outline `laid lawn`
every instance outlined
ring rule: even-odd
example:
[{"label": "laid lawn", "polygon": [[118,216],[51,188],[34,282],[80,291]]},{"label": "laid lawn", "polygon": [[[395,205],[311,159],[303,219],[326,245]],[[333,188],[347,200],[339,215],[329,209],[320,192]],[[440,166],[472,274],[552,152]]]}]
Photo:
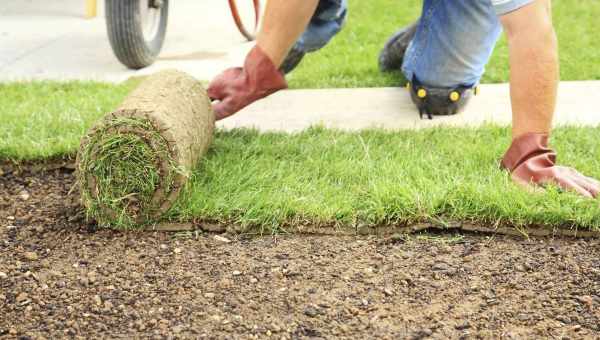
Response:
[{"label": "laid lawn", "polygon": [[[310,54],[290,76],[290,86],[294,88],[363,87],[398,86],[402,81],[400,75],[383,75],[378,71],[377,58],[384,43],[393,32],[417,19],[420,14],[421,0],[350,0],[349,16],[346,26],[327,47],[316,53]],[[553,2],[554,23],[556,28],[560,46],[561,76],[563,80],[600,80],[600,69],[597,65],[600,58],[600,39],[597,39],[597,32],[600,32],[600,0],[562,0]],[[497,46],[481,82],[487,83],[508,82],[508,51],[504,37]]]},{"label": "laid lawn", "polygon": [[[290,136],[283,134],[260,134],[249,130],[218,133],[212,149],[172,214],[175,219],[187,220],[197,218],[255,226],[271,231],[290,225],[306,224],[351,227],[362,225],[399,224],[456,220],[481,222],[487,225],[535,226],[594,229],[600,231],[600,206],[597,200],[587,200],[551,189],[545,193],[528,193],[513,185],[506,174],[498,170],[498,160],[509,143],[509,129],[488,126],[477,129],[461,129],[449,128],[420,131],[385,132],[376,130],[348,133],[317,128]],[[600,145],[596,142],[600,128],[564,128],[556,131],[556,146],[560,154],[566,155],[560,160],[576,167],[586,174],[600,177]]]}]

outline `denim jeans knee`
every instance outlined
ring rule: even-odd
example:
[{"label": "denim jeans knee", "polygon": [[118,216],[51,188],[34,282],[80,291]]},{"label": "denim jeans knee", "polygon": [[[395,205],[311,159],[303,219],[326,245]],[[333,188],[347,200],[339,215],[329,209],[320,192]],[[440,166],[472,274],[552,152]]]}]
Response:
[{"label": "denim jeans knee", "polygon": [[320,0],[317,9],[306,30],[296,43],[293,49],[297,51],[306,53],[318,50],[325,46],[341,29],[345,21],[348,7],[347,0]]},{"label": "denim jeans knee", "polygon": [[409,80],[415,77],[423,84],[432,87],[439,87],[472,86],[478,83],[485,70],[485,66],[489,59],[502,30],[498,17],[491,0],[472,0],[466,1],[444,0],[424,0],[422,15],[414,38],[408,48],[403,62],[402,71]]}]

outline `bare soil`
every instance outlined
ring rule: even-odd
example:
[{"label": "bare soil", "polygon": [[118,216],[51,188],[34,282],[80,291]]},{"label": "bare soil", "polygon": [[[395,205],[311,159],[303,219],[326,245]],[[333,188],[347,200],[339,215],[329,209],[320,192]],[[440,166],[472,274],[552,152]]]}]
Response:
[{"label": "bare soil", "polygon": [[176,233],[142,232],[121,232],[99,229],[87,223],[76,200],[67,195],[74,181],[72,170],[59,166],[45,170],[31,165],[22,171],[4,168],[0,173],[0,338],[223,338],[227,339],[272,337],[277,339],[322,338],[558,338],[600,338],[600,241],[596,239],[540,238],[527,239],[487,234],[427,234],[398,237],[291,235],[254,237],[198,232]]}]

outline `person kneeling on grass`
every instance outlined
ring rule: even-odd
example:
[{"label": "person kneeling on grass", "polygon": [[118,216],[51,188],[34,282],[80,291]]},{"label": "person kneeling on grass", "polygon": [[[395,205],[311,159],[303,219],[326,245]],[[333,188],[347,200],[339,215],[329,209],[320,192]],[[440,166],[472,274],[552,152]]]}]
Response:
[{"label": "person kneeling on grass", "polygon": [[[600,190],[600,182],[581,174],[574,169],[555,165],[557,155],[548,145],[558,86],[559,69],[557,41],[552,22],[551,0],[478,0],[464,1],[442,0],[424,0],[421,19],[393,35],[385,45],[379,59],[381,71],[401,70],[408,80],[412,99],[422,115],[455,114],[465,105],[478,83],[503,27],[507,35],[510,55],[510,88],[513,116],[512,143],[501,162],[501,167],[512,173],[512,179],[521,185],[554,183],[566,190],[573,190],[586,197],[597,197]],[[342,29],[347,12],[347,0],[270,0],[267,4],[262,28],[258,36],[256,45],[248,54],[243,68],[228,69],[214,79],[207,89],[218,120],[234,114],[255,101],[287,87],[284,75],[294,69],[306,54],[322,48]]]}]

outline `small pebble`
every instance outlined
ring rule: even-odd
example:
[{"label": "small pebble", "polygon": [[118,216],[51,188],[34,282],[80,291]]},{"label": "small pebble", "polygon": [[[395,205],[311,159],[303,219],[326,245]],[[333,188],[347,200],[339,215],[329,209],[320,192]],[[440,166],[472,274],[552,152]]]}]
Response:
[{"label": "small pebble", "polygon": [[34,252],[25,252],[23,255],[23,257],[27,260],[31,261],[35,261],[38,260],[38,255]]},{"label": "small pebble", "polygon": [[24,201],[28,200],[30,198],[30,194],[25,190],[23,190],[18,194],[20,198]]},{"label": "small pebble", "polygon": [[22,292],[16,296],[16,302],[19,303],[20,303],[28,299],[28,294],[24,292]]},{"label": "small pebble", "polygon": [[576,298],[578,301],[584,304],[589,308],[592,309],[593,305],[594,302],[592,297],[590,296],[581,296]]},{"label": "small pebble", "polygon": [[468,321],[464,321],[466,322],[459,324],[455,326],[455,329],[459,330],[463,330],[467,329],[471,327],[470,323]]},{"label": "small pebble", "polygon": [[86,275],[88,276],[89,283],[92,284],[96,282],[97,277],[95,272],[90,272]]},{"label": "small pebble", "polygon": [[232,241],[230,240],[229,239],[219,235],[215,235],[214,238],[217,241],[225,243],[229,243]]},{"label": "small pebble", "polygon": [[440,262],[438,262],[433,265],[432,269],[436,271],[445,271],[449,269],[449,267],[446,263]]},{"label": "small pebble", "polygon": [[309,306],[305,308],[303,312],[304,314],[310,317],[316,317],[319,313],[317,309],[311,306]]}]

